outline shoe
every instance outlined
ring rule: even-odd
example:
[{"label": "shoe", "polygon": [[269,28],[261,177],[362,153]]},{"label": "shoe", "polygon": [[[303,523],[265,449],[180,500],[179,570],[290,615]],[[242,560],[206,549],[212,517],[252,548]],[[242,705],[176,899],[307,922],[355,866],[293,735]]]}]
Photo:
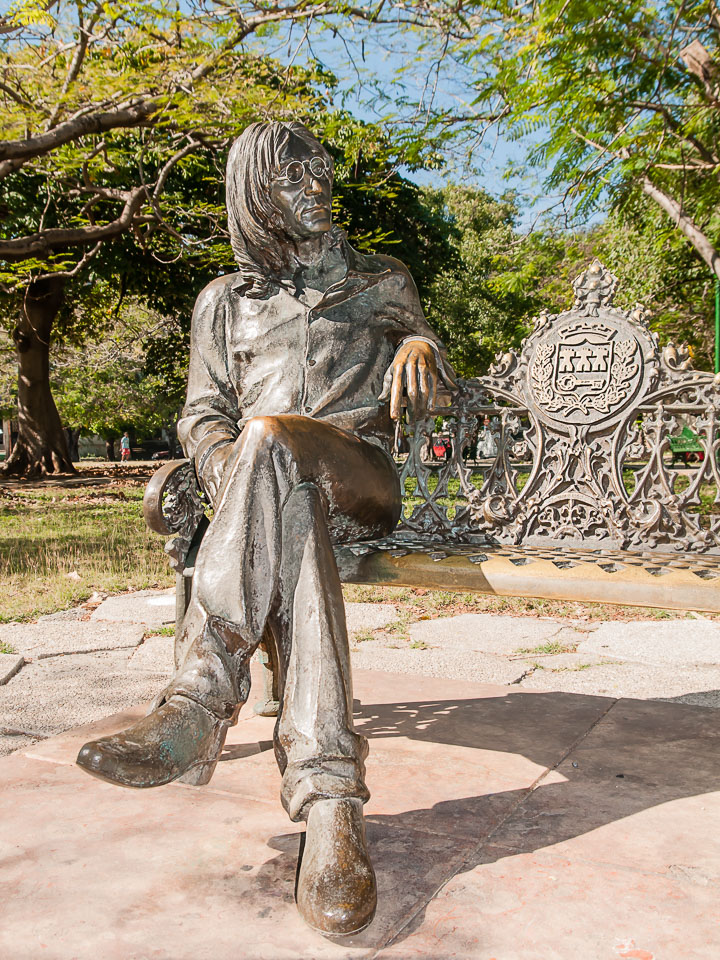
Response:
[{"label": "shoe", "polygon": [[199,703],[182,696],[174,695],[158,708],[123,732],[84,744],[78,755],[76,763],[90,774],[106,781],[128,787],[143,788],[163,785],[178,779],[193,785],[202,785],[210,780],[225,739],[230,722],[219,720]]},{"label": "shoe", "polygon": [[352,798],[316,801],[309,810],[303,855],[298,868],[296,900],[300,914],[310,927],[327,936],[344,937],[359,933],[370,924],[375,914],[377,899],[376,879],[367,849],[361,800]]}]

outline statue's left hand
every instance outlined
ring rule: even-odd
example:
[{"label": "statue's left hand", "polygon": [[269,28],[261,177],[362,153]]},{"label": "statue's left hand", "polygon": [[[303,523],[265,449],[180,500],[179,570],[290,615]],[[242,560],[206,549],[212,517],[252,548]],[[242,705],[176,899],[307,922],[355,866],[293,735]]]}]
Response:
[{"label": "statue's left hand", "polygon": [[438,372],[435,352],[430,344],[421,340],[411,340],[401,346],[386,374],[379,399],[384,400],[390,397],[390,415],[393,420],[399,420],[402,413],[402,398],[403,390],[407,392],[409,414],[412,420],[421,419],[427,415],[428,409],[434,406],[437,386]]}]

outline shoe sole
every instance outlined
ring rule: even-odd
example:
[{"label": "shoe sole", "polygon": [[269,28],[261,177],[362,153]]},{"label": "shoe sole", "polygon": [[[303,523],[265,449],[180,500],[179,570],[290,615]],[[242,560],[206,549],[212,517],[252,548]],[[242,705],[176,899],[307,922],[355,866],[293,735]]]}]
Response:
[{"label": "shoe sole", "polygon": [[345,932],[340,932],[328,931],[318,927],[310,923],[303,917],[303,922],[311,929],[327,938],[336,939],[344,939],[358,935],[369,927],[375,918],[374,912],[373,916],[363,925],[351,931]]}]

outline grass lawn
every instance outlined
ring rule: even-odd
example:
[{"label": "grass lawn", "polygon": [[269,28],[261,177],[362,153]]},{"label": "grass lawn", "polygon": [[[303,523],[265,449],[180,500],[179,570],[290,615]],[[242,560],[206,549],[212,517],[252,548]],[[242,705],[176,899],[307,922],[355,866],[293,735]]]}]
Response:
[{"label": "grass lawn", "polygon": [[174,576],[163,550],[163,539],[148,531],[143,520],[141,507],[145,481],[131,475],[124,477],[118,469],[116,478],[102,486],[18,485],[0,487],[0,580],[2,587],[0,622],[33,619],[42,614],[68,608],[85,600],[95,591],[110,593],[152,587],[168,587],[174,583]]},{"label": "grass lawn", "polygon": [[[163,549],[163,539],[147,530],[142,515],[143,490],[154,467],[113,464],[100,467],[83,467],[80,479],[67,483],[53,481],[42,484],[0,484],[0,580],[2,587],[0,622],[26,620],[77,605],[96,592],[111,593],[174,585],[174,575]],[[346,600],[361,602],[388,602],[397,605],[403,623],[466,612],[490,612],[516,615],[600,619],[684,618],[684,612],[527,598],[507,598],[406,588],[345,585]]]}]

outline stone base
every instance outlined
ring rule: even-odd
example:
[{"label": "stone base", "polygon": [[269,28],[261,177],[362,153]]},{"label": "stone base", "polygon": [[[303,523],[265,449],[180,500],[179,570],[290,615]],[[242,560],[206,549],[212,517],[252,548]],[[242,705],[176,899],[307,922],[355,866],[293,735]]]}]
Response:
[{"label": "stone base", "polygon": [[92,779],[73,764],[78,748],[85,740],[123,727],[144,711],[138,708],[37,744],[0,760],[0,893],[2,900],[0,956],[20,960],[268,960],[329,958],[527,960],[691,957],[706,960],[717,957],[720,850],[714,825],[720,822],[720,739],[715,711],[680,704],[623,700],[358,671],[355,678],[357,725],[370,739],[368,835],[380,886],[377,920],[359,936],[342,944],[327,941],[304,926],[293,904],[293,885],[301,825],[289,823],[278,801],[280,780],[272,750],[273,720],[255,716],[249,704],[231,734],[211,784],[202,788],[174,784],[145,792],[123,789]]}]

